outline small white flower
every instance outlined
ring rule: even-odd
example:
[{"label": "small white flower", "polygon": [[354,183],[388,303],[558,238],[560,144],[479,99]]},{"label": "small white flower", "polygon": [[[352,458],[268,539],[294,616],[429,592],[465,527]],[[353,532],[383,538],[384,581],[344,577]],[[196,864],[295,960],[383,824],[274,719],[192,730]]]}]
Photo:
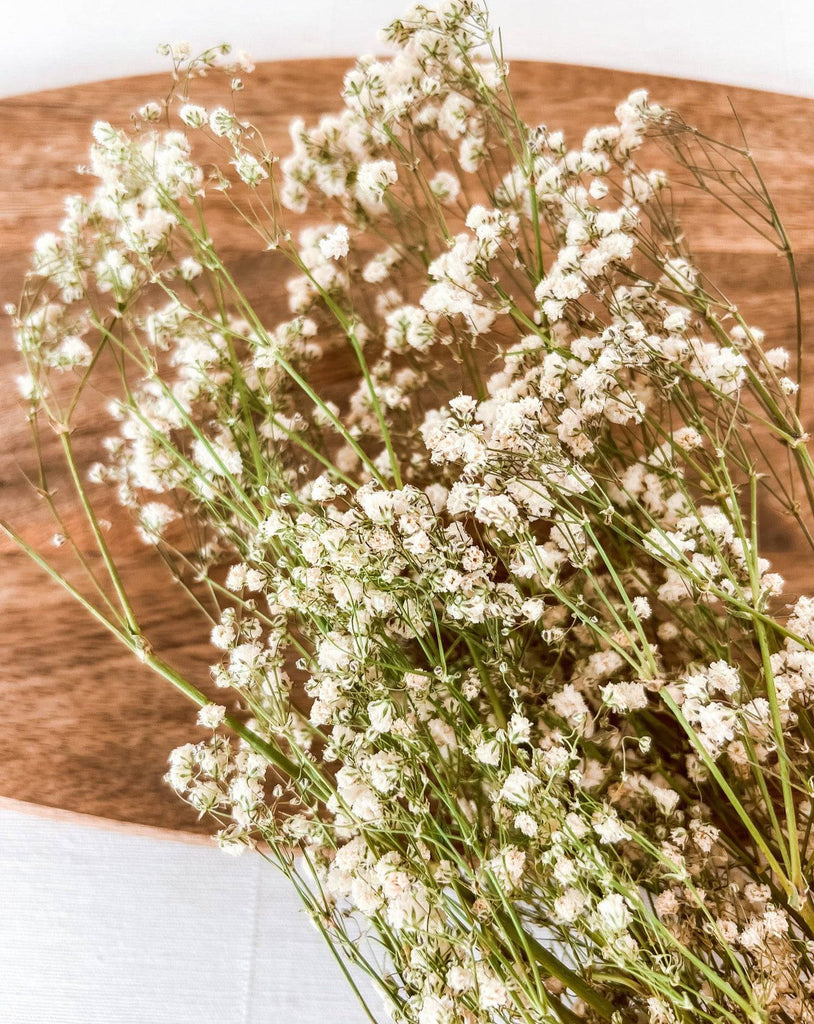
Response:
[{"label": "small white flower", "polygon": [[597,914],[600,925],[604,932],[614,935],[623,932],[632,921],[632,915],[625,899],[619,893],[612,893],[600,901],[597,905]]},{"label": "small white flower", "polygon": [[362,201],[375,204],[380,203],[387,189],[398,180],[397,168],[393,161],[385,160],[362,163],[358,169],[356,184],[357,192]]},{"label": "small white flower", "polygon": [[460,182],[456,176],[446,171],[440,171],[430,180],[429,185],[430,189],[435,197],[441,202],[445,204],[453,204],[460,194]]},{"label": "small white flower", "polygon": [[233,134],[237,130],[238,124],[235,115],[222,106],[212,111],[209,115],[209,125],[213,133],[219,137]]},{"label": "small white flower", "polygon": [[178,512],[161,502],[151,502],[141,507],[139,521],[139,534],[144,542],[150,544],[157,544],[162,537],[167,526],[180,517]]},{"label": "small white flower", "polygon": [[510,742],[517,745],[530,743],[530,737],[531,723],[528,718],[518,713],[514,713],[511,717],[508,726],[507,732]]},{"label": "small white flower", "polygon": [[189,127],[196,128],[202,128],[208,124],[209,120],[208,113],[204,107],[190,103],[183,105],[179,112],[179,116],[182,122]]},{"label": "small white flower", "polygon": [[495,766],[499,764],[500,760],[500,748],[498,743],[493,739],[479,742],[475,747],[473,752],[476,760],[485,765]]},{"label": "small white flower", "polygon": [[554,907],[557,916],[562,923],[569,923],[575,921],[585,908],[588,902],[588,898],[586,895],[575,888],[567,888],[564,893],[555,900]]},{"label": "small white flower", "polygon": [[500,792],[500,798],[516,806],[526,806],[530,801],[535,790],[541,782],[536,776],[518,767],[514,767],[504,782]]},{"label": "small white flower", "polygon": [[206,728],[215,729],[223,722],[226,714],[226,708],[221,705],[210,703],[200,708],[197,718],[197,724]]},{"label": "small white flower", "polygon": [[332,259],[337,260],[346,257],[349,251],[349,232],[347,227],[343,225],[339,225],[319,241],[319,247],[322,254],[326,259]]},{"label": "small white flower", "polygon": [[392,729],[394,717],[393,712],[393,706],[390,701],[383,699],[371,701],[368,705],[368,713],[370,721],[370,728],[371,732],[380,734],[387,733]]},{"label": "small white flower", "polygon": [[628,834],[614,811],[606,811],[598,813],[593,822],[593,827],[601,842],[607,844],[612,844],[623,841],[628,838]]},{"label": "small white flower", "polygon": [[614,712],[627,712],[644,709],[648,704],[647,694],[644,684],[637,682],[622,682],[607,684],[601,691],[603,700]]},{"label": "small white flower", "polygon": [[517,829],[525,835],[532,838],[537,835],[539,828],[538,824],[530,814],[526,812],[519,812],[514,819],[514,824]]},{"label": "small white flower", "polygon": [[235,167],[241,179],[248,185],[252,187],[256,187],[264,180],[268,177],[268,171],[264,164],[253,155],[245,151],[240,151],[232,162]]},{"label": "small white flower", "polygon": [[155,122],[160,119],[162,112],[162,108],[160,104],[151,100],[138,109],[139,116],[144,120],[150,122]]}]

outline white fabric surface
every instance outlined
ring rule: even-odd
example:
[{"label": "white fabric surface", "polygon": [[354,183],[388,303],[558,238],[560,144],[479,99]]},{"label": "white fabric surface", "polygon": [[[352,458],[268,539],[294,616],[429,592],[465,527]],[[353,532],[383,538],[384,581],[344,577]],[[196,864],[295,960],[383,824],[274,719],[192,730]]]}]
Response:
[{"label": "white fabric surface", "polygon": [[[260,857],[247,854],[236,860],[207,845],[144,834],[130,834],[68,820],[49,820],[0,806],[0,1020],[5,1024],[362,1024],[367,1019],[325,943],[312,924],[285,878]],[[360,986],[375,1010],[380,1004],[369,983]]]},{"label": "white fabric surface", "polygon": [[[140,0],[137,5],[124,6],[104,0],[29,0],[5,4],[3,9],[4,55],[0,68],[0,95],[10,95],[48,87],[164,69],[167,62],[154,54],[158,42],[189,40],[199,49],[226,40],[251,52],[258,59],[336,55],[376,51],[376,30],[407,7],[407,0],[248,0],[233,5],[217,0]],[[685,0],[679,4],[648,0],[576,0],[569,4],[537,0],[488,0],[494,24],[501,26],[507,56],[614,67],[751,86],[814,96],[814,4],[807,0]]]},{"label": "white fabric surface", "polygon": [[[153,836],[106,831],[73,822],[46,820],[0,808],[0,877],[3,891],[0,933],[0,1019],[6,1024],[297,1024],[360,1024],[365,1018],[319,935],[314,931],[283,878],[257,856],[235,861],[212,849]],[[165,68],[154,54],[157,42],[190,39],[198,48],[227,39],[260,59],[369,52],[377,49],[376,29],[406,5],[400,0],[247,0],[240,4],[198,0],[193,4],[148,0],[126,9],[107,0],[27,0],[4,8],[5,57],[0,67],[0,95]],[[502,26],[507,56],[609,66],[760,87],[814,96],[814,5],[808,0],[687,0],[674,6],[646,0],[586,0],[570,5],[524,0],[491,0],[494,22]]]}]

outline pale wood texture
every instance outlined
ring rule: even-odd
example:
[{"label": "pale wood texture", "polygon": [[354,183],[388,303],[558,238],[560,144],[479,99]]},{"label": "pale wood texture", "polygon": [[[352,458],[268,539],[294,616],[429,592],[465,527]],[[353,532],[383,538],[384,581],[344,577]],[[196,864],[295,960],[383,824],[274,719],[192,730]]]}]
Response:
[{"label": "pale wood texture", "polygon": [[[195,736],[194,709],[164,681],[142,669],[17,550],[0,544],[0,698],[5,722],[0,760],[0,795],[116,820],[187,830],[199,829],[193,814],[161,782],[169,749]],[[614,105],[635,87],[646,86],[653,96],[714,136],[735,138],[728,98],[737,109],[797,251],[810,333],[814,308],[814,102],[762,92],[571,66],[519,63],[512,67],[512,81],[521,112],[530,122],[563,128],[575,141],[586,127],[611,120]],[[75,171],[87,154],[90,125],[99,118],[123,124],[134,107],[165,91],[165,79],[157,76],[99,83],[0,101],[0,302],[16,301],[33,238],[57,224],[63,197],[90,184]],[[687,215],[692,245],[699,262],[774,343],[792,346],[793,308],[783,262],[716,205],[697,197]],[[209,654],[193,641],[189,605],[113,510],[113,543],[122,556],[123,572],[135,590],[145,632],[170,662],[205,687]],[[345,60],[272,63],[259,68],[244,98],[243,113],[260,125],[272,150],[286,153],[288,118],[297,113],[309,120],[336,107]],[[0,371],[2,375],[0,477],[0,514],[20,528],[33,543],[45,547],[54,528],[24,477],[36,471],[24,411],[11,381],[20,369],[6,322],[0,325]],[[783,521],[768,514],[764,526],[765,551],[790,578],[792,591],[814,587],[814,570],[809,555],[793,546]],[[225,236],[232,261],[262,303],[276,289],[268,260],[245,235]],[[102,414],[73,438],[82,464],[94,461],[94,448],[111,426]],[[46,437],[45,457],[56,465],[50,483],[70,503],[70,480],[55,458],[57,441]],[[75,510],[68,520],[88,552],[92,547]]]}]

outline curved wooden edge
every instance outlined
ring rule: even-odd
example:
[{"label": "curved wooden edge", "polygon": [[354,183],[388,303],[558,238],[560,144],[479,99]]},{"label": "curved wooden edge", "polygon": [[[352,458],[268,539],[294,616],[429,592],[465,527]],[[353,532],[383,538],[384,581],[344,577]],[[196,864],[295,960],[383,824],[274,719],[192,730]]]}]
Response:
[{"label": "curved wooden edge", "polygon": [[[621,68],[613,65],[577,63],[539,59],[513,58],[509,53],[506,57],[511,79],[512,69],[521,70],[531,68],[561,71],[565,74],[583,73],[590,76],[605,74],[618,79],[624,76],[634,82],[645,83],[650,87],[663,83],[677,83],[685,87],[699,87],[741,96],[749,95],[762,96],[768,99],[778,98],[798,102],[814,101],[814,94],[784,92],[762,86],[735,84],[724,81],[664,74],[660,72]],[[88,89],[98,90],[102,93],[113,92],[126,85],[134,110],[146,99],[153,83],[167,83],[171,74],[169,61],[166,70],[145,72],[129,76],[86,80],[37,90],[0,96],[0,104],[36,101]],[[321,57],[293,57],[257,61],[254,72],[243,76],[248,84],[247,92],[251,91],[252,80],[276,72],[300,72],[304,68],[317,68],[328,74],[335,70],[346,71],[358,60],[358,55],[334,56]],[[379,59],[387,60],[390,55],[386,52],[377,55]],[[141,97],[138,88],[145,85],[145,96]],[[341,102],[338,93],[335,102]]]},{"label": "curved wooden edge", "polygon": [[[24,557],[0,542],[0,667],[0,696],[5,712],[0,807],[54,821],[184,842],[209,843],[204,823],[161,782],[171,747],[195,737],[194,710],[164,682],[148,675],[104,635]],[[713,135],[731,128],[730,99],[743,115],[750,140],[782,209],[801,261],[808,334],[814,338],[814,221],[810,199],[814,183],[814,101],[763,90],[580,65],[510,60],[510,78],[521,112],[532,124],[542,119],[574,140],[591,124],[608,122],[615,106],[634,88],[647,87],[658,102],[679,108]],[[101,117],[124,124],[133,109],[166,91],[167,72],[51,89],[0,100],[0,253],[0,303],[17,297],[33,239],[59,222],[62,198],[89,185],[75,170],[86,157],[92,123]],[[792,322],[783,307],[786,283],[776,254],[762,251],[707,206],[692,224],[695,251],[743,303],[744,313],[766,329],[772,344],[783,344]],[[258,120],[276,152],[288,150],[288,122],[296,113],[311,121],[339,107],[341,78],[353,58],[271,61],[259,64],[240,99],[241,115]],[[21,470],[27,470],[28,427],[12,381],[20,369],[6,321],[0,316],[0,436],[0,512],[46,545],[52,532],[22,481]],[[205,687],[209,656],[183,637],[184,608],[141,546],[134,550],[123,534],[125,568],[140,579],[150,634],[178,668]],[[781,522],[766,553],[779,552],[777,568],[810,587],[814,568],[789,546]],[[77,437],[81,458],[91,462],[103,423]],[[201,93],[214,92],[202,79]]]},{"label": "curved wooden edge", "polygon": [[130,836],[140,837],[157,841],[167,841],[216,849],[210,836],[176,828],[169,828],[119,820],[17,799],[0,795],[0,816],[4,812],[10,812],[60,824],[71,825],[91,830],[111,831]]}]

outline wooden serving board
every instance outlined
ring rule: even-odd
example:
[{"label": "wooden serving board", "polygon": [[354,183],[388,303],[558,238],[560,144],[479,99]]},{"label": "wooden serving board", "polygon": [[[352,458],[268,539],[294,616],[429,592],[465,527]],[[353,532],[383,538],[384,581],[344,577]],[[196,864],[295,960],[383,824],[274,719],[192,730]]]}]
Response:
[{"label": "wooden serving board", "polygon": [[[202,734],[194,726],[195,710],[164,681],[147,672],[97,626],[32,563],[10,545],[0,541],[0,796],[40,806],[90,814],[121,823],[137,823],[189,831],[206,829],[161,781],[170,748]],[[519,62],[512,65],[511,79],[521,113],[529,121],[563,129],[575,143],[588,126],[610,122],[614,106],[634,88],[647,87],[656,101],[681,111],[687,120],[716,137],[734,138],[729,101],[736,107],[797,252],[810,337],[814,317],[814,101],[717,85],[572,66]],[[63,197],[90,186],[75,170],[86,159],[91,124],[100,118],[124,125],[133,109],[166,91],[166,78],[160,75],[91,84],[0,100],[0,303],[17,301],[33,239],[58,224]],[[771,343],[792,346],[793,306],[783,261],[719,207],[698,197],[685,219],[698,261],[756,324],[764,328]],[[112,537],[147,635],[168,660],[205,688],[210,654],[193,641],[191,608],[167,579],[160,564],[112,511]],[[261,126],[271,150],[286,154],[288,119],[299,114],[308,122],[339,105],[338,94],[347,59],[271,63],[259,67],[242,96],[242,114]],[[25,414],[12,380],[20,368],[7,321],[0,322],[0,515],[45,550],[55,527],[25,478],[36,471]],[[790,581],[790,592],[814,590],[814,569],[809,554],[795,549],[782,522],[768,517],[764,525],[764,549]],[[268,266],[245,236],[226,237],[233,258],[261,294],[269,292]],[[82,464],[95,461],[95,447],[111,426],[102,415],[73,437]],[[56,456],[57,440],[45,437],[45,461],[55,466],[50,482],[70,508],[70,483]],[[75,508],[68,520],[89,553],[93,548]],[[814,429],[814,409],[807,409],[806,426]],[[209,85],[203,81],[198,94],[205,103]],[[57,565],[63,553],[52,548]]]}]

